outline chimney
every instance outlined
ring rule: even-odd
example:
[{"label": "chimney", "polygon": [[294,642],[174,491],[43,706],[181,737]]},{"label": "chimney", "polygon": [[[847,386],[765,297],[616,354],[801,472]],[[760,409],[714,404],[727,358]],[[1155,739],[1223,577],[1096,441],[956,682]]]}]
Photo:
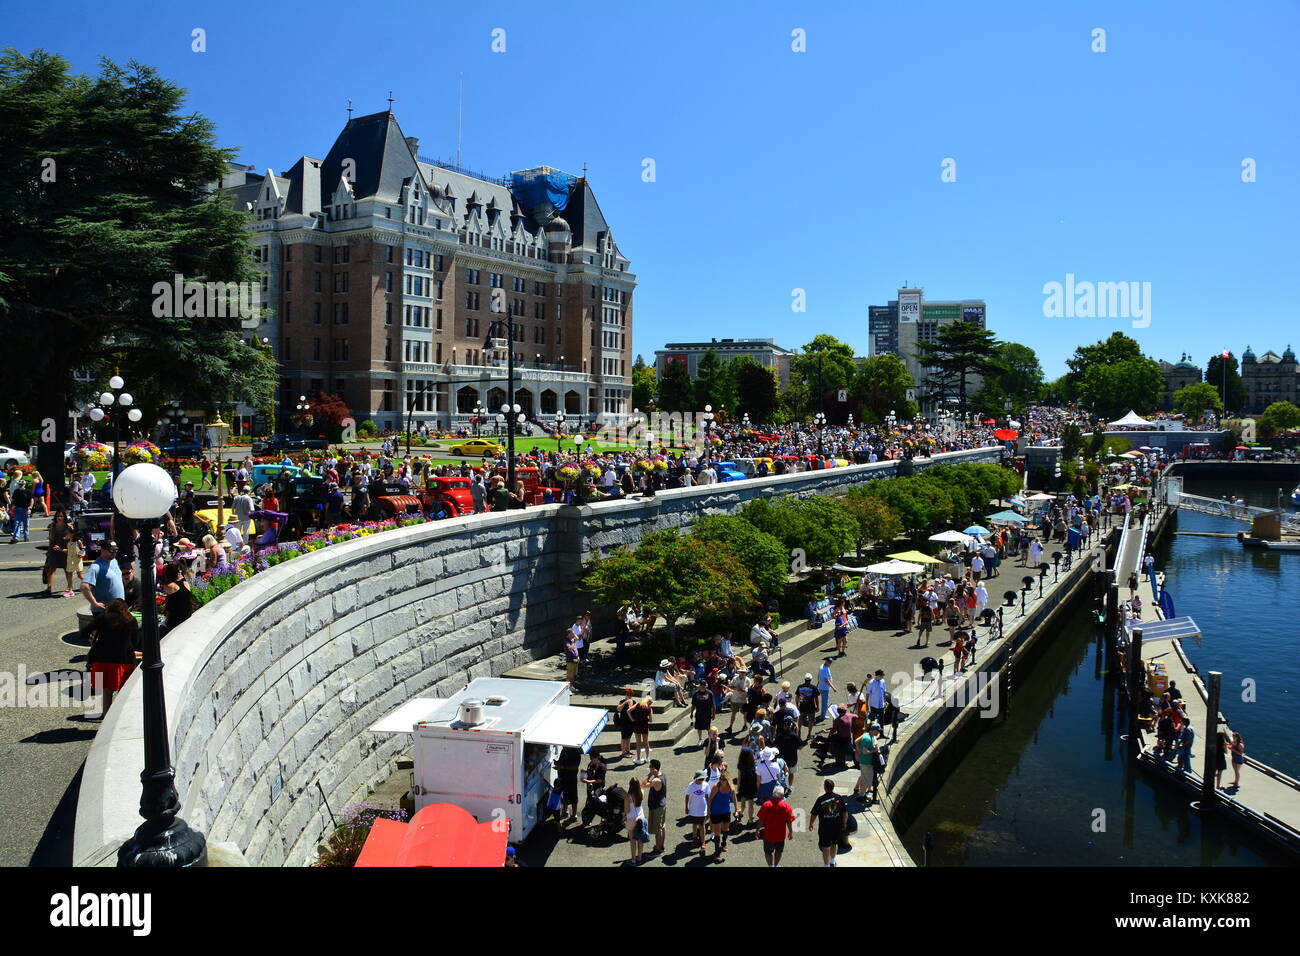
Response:
[{"label": "chimney", "polygon": [[404,139],[412,154],[418,156],[419,138],[417,137],[408,136]]}]

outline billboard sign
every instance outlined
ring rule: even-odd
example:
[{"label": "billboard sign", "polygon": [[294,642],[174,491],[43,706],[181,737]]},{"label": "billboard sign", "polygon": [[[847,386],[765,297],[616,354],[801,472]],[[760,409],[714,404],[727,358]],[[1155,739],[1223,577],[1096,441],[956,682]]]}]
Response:
[{"label": "billboard sign", "polygon": [[898,301],[899,323],[914,323],[920,320],[921,304],[921,293],[900,293]]}]

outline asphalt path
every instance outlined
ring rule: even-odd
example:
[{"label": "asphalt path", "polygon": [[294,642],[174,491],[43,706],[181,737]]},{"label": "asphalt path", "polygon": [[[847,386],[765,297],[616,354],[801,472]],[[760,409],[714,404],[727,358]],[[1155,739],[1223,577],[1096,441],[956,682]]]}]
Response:
[{"label": "asphalt path", "polygon": [[[78,638],[76,611],[86,604],[83,598],[42,598],[41,574],[50,519],[39,516],[31,520],[31,543],[11,543],[8,535],[0,536],[0,683],[0,809],[0,866],[71,865],[76,799],[83,764],[99,724],[85,719],[87,714],[97,712],[93,702],[79,701],[80,685],[72,678],[46,684],[47,675],[70,671],[84,672],[86,647]],[[65,580],[61,570],[54,582],[61,596]]]}]

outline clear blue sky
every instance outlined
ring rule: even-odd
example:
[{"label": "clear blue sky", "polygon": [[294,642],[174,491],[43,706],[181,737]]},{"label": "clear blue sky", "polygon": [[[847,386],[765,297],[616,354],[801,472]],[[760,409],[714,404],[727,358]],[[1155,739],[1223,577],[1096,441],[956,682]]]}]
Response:
[{"label": "clear blue sky", "polygon": [[[1300,347],[1300,316],[1294,287],[1300,250],[1295,219],[1300,206],[1300,3],[1279,0],[1256,3],[882,3],[662,2],[435,4],[321,2],[258,5],[121,2],[10,4],[3,43],[60,52],[80,71],[94,71],[98,56],[146,61],[190,90],[190,106],[216,120],[223,144],[239,147],[243,161],[282,172],[301,154],[324,155],[341,125],[348,96],[361,113],[383,110],[391,88],[399,121],[427,155],[455,155],[458,75],[465,73],[463,163],[494,174],[545,163],[578,172],[584,164],[616,237],[638,276],[634,348],[648,357],[668,340],[767,335],[792,348],[825,330],[867,352],[867,305],[885,303],[904,281],[922,286],[930,299],[983,297],[997,335],[1033,346],[1053,377],[1075,346],[1123,329],[1155,357],[1173,360],[1186,348],[1200,364],[1219,349]],[[1043,284],[1077,280],[1151,282],[1151,324],[1136,330],[1129,319],[1044,318]],[[194,27],[207,31],[207,53],[190,52]],[[794,288],[806,289],[807,313],[790,311]],[[1106,30],[1106,53],[1091,52],[1093,28]],[[956,160],[957,182],[941,183],[941,163]],[[1257,183],[1242,183],[1241,162],[1257,162]],[[506,53],[492,53],[492,29],[505,29]],[[658,181],[642,182],[642,159],[655,160]],[[806,53],[790,50],[795,28],[806,31]]]}]

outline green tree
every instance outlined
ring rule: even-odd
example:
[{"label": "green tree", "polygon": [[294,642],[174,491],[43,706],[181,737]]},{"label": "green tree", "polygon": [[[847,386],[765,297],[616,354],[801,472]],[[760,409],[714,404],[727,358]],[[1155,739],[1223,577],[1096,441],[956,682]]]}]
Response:
[{"label": "green tree", "polygon": [[632,407],[644,410],[654,410],[658,386],[655,368],[646,364],[642,356],[638,353],[632,369]]},{"label": "green tree", "polygon": [[709,349],[701,358],[698,365],[694,384],[695,390],[695,409],[701,409],[710,404],[715,410],[726,403],[717,396],[722,386],[721,379],[724,373],[722,362],[715,351]]},{"label": "green tree", "polygon": [[1204,381],[1213,387],[1218,392],[1222,407],[1227,410],[1241,412],[1247,404],[1247,394],[1239,372],[1238,359],[1229,351],[1225,357],[1222,353],[1212,356],[1207,364]]},{"label": "green tree", "polygon": [[991,331],[969,322],[956,322],[941,327],[932,340],[917,341],[915,356],[921,366],[930,370],[924,382],[927,397],[934,402],[955,401],[962,416],[968,412],[970,386],[974,376],[990,377],[1003,371],[997,357],[1000,344]]},{"label": "green tree", "polygon": [[630,601],[636,601],[663,619],[671,646],[676,646],[676,627],[684,616],[723,617],[751,612],[757,604],[758,592],[736,555],[728,548],[670,530],[662,530],[647,535],[636,549],[617,548],[607,556],[599,556],[589,564],[584,575],[584,586],[602,603],[615,606]]},{"label": "green tree", "polygon": [[1073,356],[1066,363],[1069,370],[1060,383],[1063,388],[1065,401],[1071,402],[1080,401],[1085,377],[1088,370],[1093,367],[1114,365],[1127,360],[1142,358],[1140,344],[1134,339],[1116,330],[1107,339],[1088,346],[1078,346]]},{"label": "green tree", "polygon": [[788,552],[780,540],[772,535],[760,530],[739,515],[707,515],[697,520],[690,529],[692,535],[699,540],[720,545],[729,549],[734,553],[757,588],[762,599],[782,596],[790,572]]},{"label": "green tree", "polygon": [[1062,431],[1062,458],[1073,460],[1078,456],[1083,447],[1083,433],[1077,424],[1070,423]]},{"label": "green tree", "polygon": [[790,359],[791,369],[809,389],[809,404],[801,412],[825,411],[830,403],[827,398],[842,389],[848,389],[855,376],[854,350],[852,346],[824,333],[815,336],[812,341],[804,345],[801,352]]},{"label": "green tree", "polygon": [[[125,68],[103,59],[97,78],[71,74],[67,61],[41,50],[27,56],[9,48],[0,59],[0,168],[7,186],[0,199],[0,331],[13,348],[3,394],[8,413],[28,423],[52,417],[58,430],[55,442],[41,442],[38,465],[57,487],[62,484],[62,448],[72,405],[87,398],[117,368],[146,406],[176,399],[187,407],[210,406],[236,396],[259,408],[268,404],[277,384],[274,373],[241,338],[239,316],[154,316],[155,283],[171,283],[175,274],[194,281],[255,282],[246,212],[233,210],[226,199],[212,192],[235,152],[217,147],[213,122],[181,107],[185,91],[147,66],[132,61]],[[87,369],[92,380],[78,389],[72,370]]]},{"label": "green tree", "polygon": [[902,358],[887,353],[867,358],[858,368],[854,379],[853,394],[860,404],[864,423],[877,424],[884,422],[887,415],[893,410],[901,420],[911,421],[916,415],[916,403],[908,400],[907,391],[916,385]]},{"label": "green tree", "polygon": [[1019,408],[1038,401],[1044,388],[1043,372],[1036,354],[1032,348],[1015,342],[1001,342],[994,357],[999,367],[985,378],[984,387],[977,397],[977,405],[983,410],[996,416],[1004,413],[1008,400],[1013,408]]},{"label": "green tree", "polygon": [[1258,430],[1262,437],[1271,438],[1280,433],[1294,429],[1300,428],[1300,408],[1288,401],[1278,401],[1270,404],[1257,421]]},{"label": "green tree", "polygon": [[741,516],[760,530],[776,537],[789,552],[801,551],[809,565],[827,565],[835,562],[853,546],[857,536],[856,522],[837,501],[828,497],[817,496],[808,498],[754,499],[742,507]]},{"label": "green tree", "polygon": [[841,506],[853,519],[856,524],[855,546],[857,555],[861,558],[864,547],[868,542],[891,542],[903,532],[901,519],[880,497],[866,493],[866,486],[856,486],[838,499]]},{"label": "green tree", "polygon": [[1158,362],[1143,356],[1110,364],[1093,366],[1085,372],[1077,399],[1101,417],[1111,420],[1132,409],[1142,416],[1154,410],[1164,387],[1163,376]]},{"label": "green tree", "polygon": [[1192,422],[1198,422],[1204,418],[1207,411],[1222,412],[1224,408],[1218,388],[1207,382],[1199,382],[1183,387],[1173,394],[1175,408],[1181,412]]},{"label": "green tree", "polygon": [[683,362],[669,362],[659,383],[659,392],[658,397],[660,410],[668,412],[681,412],[698,410],[695,401],[695,387]]},{"label": "green tree", "polygon": [[738,412],[748,414],[754,424],[770,422],[777,407],[777,378],[773,372],[747,357],[736,359],[737,365],[735,374]]}]

